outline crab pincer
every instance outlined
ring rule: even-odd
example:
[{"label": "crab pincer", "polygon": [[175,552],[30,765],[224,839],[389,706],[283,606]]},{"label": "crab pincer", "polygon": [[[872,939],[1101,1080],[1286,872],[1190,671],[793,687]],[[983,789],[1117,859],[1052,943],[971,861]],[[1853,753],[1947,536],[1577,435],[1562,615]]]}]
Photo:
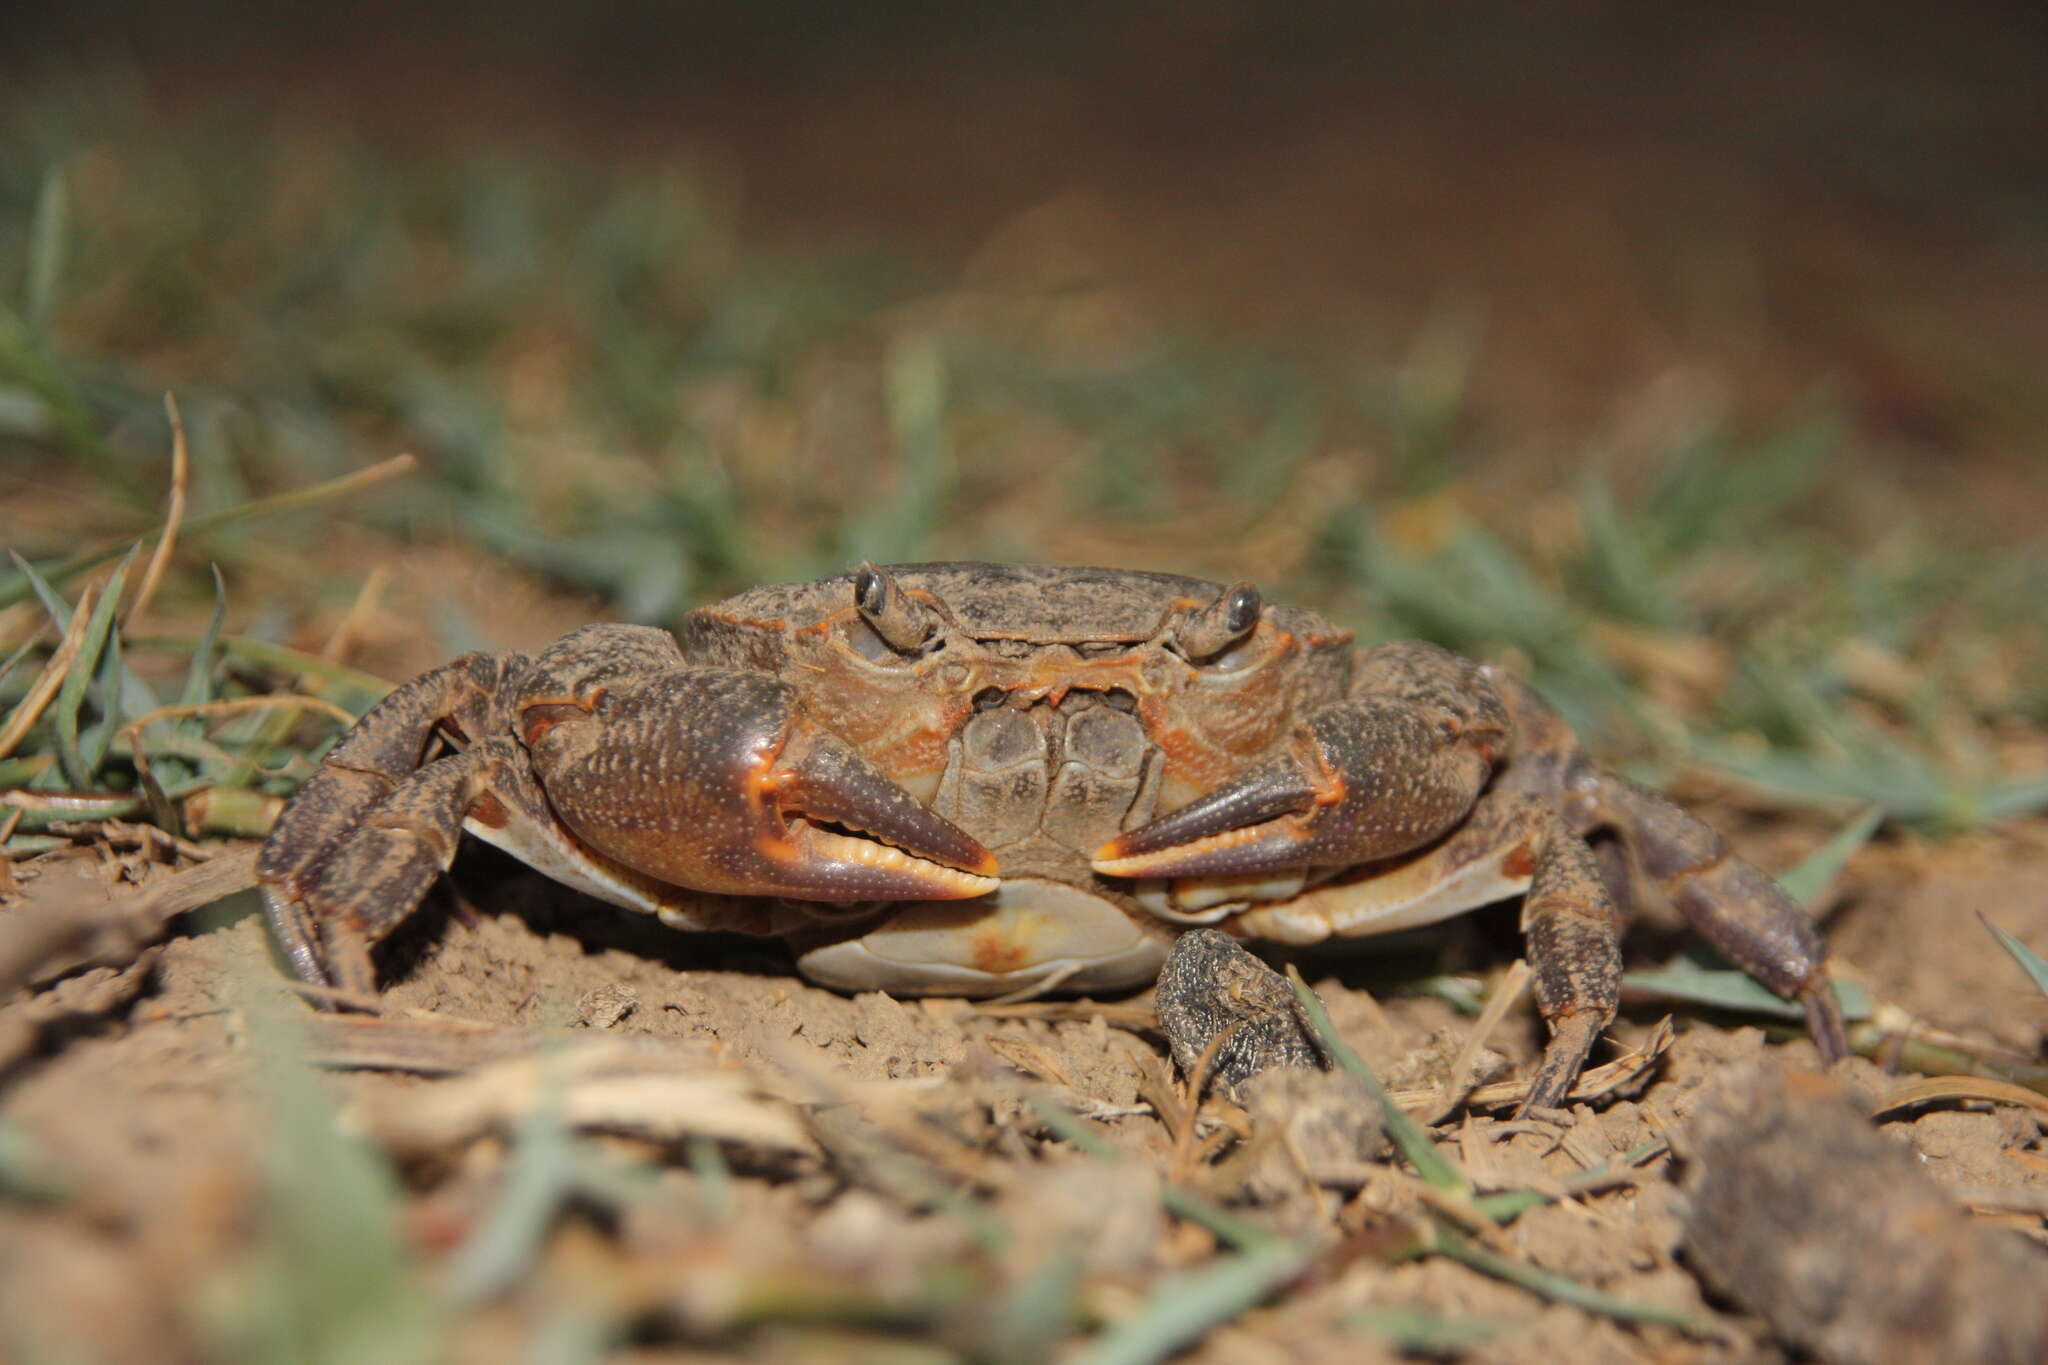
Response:
[{"label": "crab pincer", "polygon": [[920,802],[843,741],[804,719],[793,688],[762,675],[727,669],[677,667],[627,686],[601,689],[585,703],[537,702],[522,711],[523,737],[556,811],[578,838],[607,857],[674,884],[708,892],[831,901],[959,899],[995,889],[996,860],[982,844]]},{"label": "crab pincer", "polygon": [[[1491,773],[1495,752],[1505,744],[1506,716],[1490,693],[1467,687],[1453,704],[1449,695],[1386,699],[1352,698],[1326,705],[1309,715],[1283,752],[1175,811],[1113,839],[1095,851],[1093,867],[1103,875],[1123,877],[1233,877],[1317,866],[1349,865],[1406,852],[1442,834],[1469,811]],[[1441,666],[1435,657],[1422,657],[1424,667]]]}]

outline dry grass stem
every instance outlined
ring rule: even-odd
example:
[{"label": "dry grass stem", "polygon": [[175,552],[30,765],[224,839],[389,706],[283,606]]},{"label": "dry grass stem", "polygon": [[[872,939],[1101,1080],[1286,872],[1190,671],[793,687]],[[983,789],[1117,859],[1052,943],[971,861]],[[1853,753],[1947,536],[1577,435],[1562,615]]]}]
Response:
[{"label": "dry grass stem", "polygon": [[1517,959],[1502,980],[1467,1036],[1446,1077],[1441,1107],[1427,1122],[1440,1122],[1457,1109],[1471,1089],[1479,1055],[1507,1013],[1517,1004],[1528,987],[1532,973],[1525,959]]},{"label": "dry grass stem", "polygon": [[[1571,1101],[1589,1101],[1630,1086],[1650,1074],[1676,1038],[1675,1030],[1668,1019],[1661,1020],[1641,1048],[1619,1059],[1585,1071],[1566,1096]],[[1468,1107],[1499,1108],[1517,1104],[1528,1095],[1530,1084],[1526,1079],[1479,1086],[1464,1098]],[[1403,1111],[1425,1112],[1441,1101],[1441,1089],[1395,1091],[1391,1097]]]},{"label": "dry grass stem", "polygon": [[190,469],[186,432],[175,396],[166,392],[165,406],[172,433],[172,473],[168,507],[164,526],[123,624],[124,631],[139,631],[172,556],[186,509]]},{"label": "dry grass stem", "polygon": [[371,567],[346,614],[320,650],[319,657],[330,662],[341,663],[377,609],[389,576],[387,566],[381,562]]},{"label": "dry grass stem", "polygon": [[2048,1096],[2022,1086],[1983,1077],[1965,1076],[1946,1076],[1927,1078],[1902,1084],[1889,1091],[1871,1111],[1873,1117],[1918,1104],[1951,1100],[1978,1100],[2016,1105],[2033,1110],[2037,1114],[2048,1115]]},{"label": "dry grass stem", "polygon": [[1199,1055],[1192,1073],[1187,1079],[1184,1114],[1186,1121],[1175,1130],[1170,1167],[1169,1181],[1183,1184],[1194,1167],[1194,1141],[1202,1106],[1203,1096],[1215,1059],[1223,1048],[1235,1037],[1242,1023],[1212,1035]]},{"label": "dry grass stem", "polygon": [[426,1089],[382,1093],[363,1110],[369,1127],[399,1152],[423,1153],[444,1150],[489,1131],[510,1129],[541,1104],[555,1104],[568,1127],[620,1133],[666,1142],[705,1137],[781,1153],[816,1154],[817,1148],[792,1103],[769,1095],[748,1072],[711,1064],[707,1050],[639,1044],[639,1040],[595,1039],[552,1051],[534,1051],[528,1034],[526,1054],[495,1061]]},{"label": "dry grass stem", "polygon": [[0,759],[9,756],[28,734],[61,687],[82,647],[91,614],[93,592],[89,586],[82,594],[63,638],[35,682],[0,729]]}]

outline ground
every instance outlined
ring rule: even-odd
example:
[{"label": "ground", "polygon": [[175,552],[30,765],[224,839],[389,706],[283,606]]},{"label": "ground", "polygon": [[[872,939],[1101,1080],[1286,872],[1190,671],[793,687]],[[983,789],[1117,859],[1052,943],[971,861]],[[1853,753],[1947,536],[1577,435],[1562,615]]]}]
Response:
[{"label": "ground", "polygon": [[[795,1152],[773,1140],[728,1142],[732,1169],[712,1176],[682,1137],[595,1136],[597,1151],[652,1166],[638,1199],[596,1191],[570,1203],[513,1293],[454,1333],[456,1357],[489,1360],[507,1334],[561,1331],[570,1319],[638,1323],[646,1359],[849,1359],[875,1312],[939,1344],[869,1341],[873,1359],[943,1359],[947,1337],[973,1339],[973,1309],[950,1301],[941,1269],[972,1266],[976,1293],[1011,1293],[1060,1245],[1079,1245],[1091,1277],[1079,1309],[1109,1320],[1134,1311],[1153,1276],[1215,1254],[1211,1234],[1168,1218],[1157,1200],[1162,1173],[1235,1203],[1248,1191],[1245,1165],[1191,1166],[1161,1114],[1178,1091],[1141,995],[1107,1010],[841,996],[801,983],[758,947],[716,944],[717,965],[691,966],[696,949],[568,895],[480,850],[460,880],[474,910],[430,915],[383,1007],[392,1020],[420,1011],[559,1038],[660,1039],[715,1075],[769,1076],[872,1107],[882,1130],[818,1125]],[[5,1205],[6,1320],[21,1326],[19,1359],[189,1360],[248,1328],[245,1257],[275,1216],[266,1086],[252,1082],[252,1028],[280,1026],[269,953],[259,919],[243,910],[193,923],[132,968],[85,971],[0,1013],[39,1019],[37,1044],[10,1033],[5,1118],[80,1197]],[[1287,1296],[1213,1333],[1192,1360],[1375,1358],[1373,1309],[1419,1308],[1452,1325],[1494,1333],[1460,1358],[1733,1361],[1784,1358],[1758,1323],[1702,1291],[1680,1257],[1679,1162],[1660,1152],[1616,1186],[1522,1214],[1504,1234],[1513,1255],[1623,1298],[1712,1317],[1725,1340],[1689,1340],[1667,1327],[1625,1327],[1439,1259],[1387,1266],[1383,1253],[1416,1211],[1414,1188],[1386,1170],[1309,1195],[1296,1177],[1251,1206],[1252,1216],[1282,1228],[1344,1230]],[[1979,911],[2029,942],[2048,936],[2048,826],[1963,848],[1869,847],[1844,872],[1833,921],[1838,970],[1936,1030],[2023,1056],[2038,1055],[2045,1011],[1971,914]],[[1505,1123],[1501,1112],[1458,1115],[1434,1131],[1481,1189],[1542,1188],[1684,1126],[1708,1081],[1761,1051],[1812,1067],[1809,1044],[1690,1018],[1655,1073],[1620,1099],[1576,1107],[1567,1125]],[[479,1121],[404,1142],[393,1135],[426,1088],[456,1083],[366,1068],[335,1075],[335,1099],[402,1158],[404,1239],[436,1259],[463,1245],[505,1196],[504,1128]],[[1997,1207],[1997,1194],[2038,1202],[2048,1185],[2037,1112],[1967,1103],[1896,1115],[1878,1131],[1917,1152],[1935,1181]],[[1340,1030],[1395,1091],[1439,1085],[1473,1022],[1439,999],[1364,990],[1369,964],[1349,961],[1333,976],[1309,972]],[[928,1139],[949,1177],[983,1190],[1011,1240],[993,1252],[892,1164],[931,1159],[899,1126],[938,1122]],[[1049,1138],[1017,1099],[1030,1089],[1082,1114],[1135,1167],[1112,1167]],[[1540,1040],[1533,1016],[1517,1014],[1490,1039],[1501,1075],[1527,1070]],[[678,1114],[679,1134],[746,1132],[747,1115]],[[1619,1050],[1641,1041],[1662,1010],[1633,1008],[1610,1034]],[[775,1288],[793,1278],[819,1295],[811,1308],[775,1302]],[[1897,1083],[1858,1058],[1848,1076],[1870,1094]],[[61,872],[22,867],[28,905]],[[1498,979],[1502,955],[1479,948],[1470,965]],[[827,1305],[866,1302],[844,1324]]]},{"label": "ground", "polygon": [[[1796,868],[1871,802],[1887,813],[1818,899],[1836,973],[1877,1005],[1831,1090],[1808,1090],[1815,1054],[1789,1021],[1633,994],[1600,1054],[1628,1077],[1594,1101],[1522,1122],[1478,1098],[1429,1129],[1481,1195],[1543,1194],[1496,1232],[1381,1148],[1375,1109],[1337,1081],[1189,1113],[1147,996],[997,1007],[832,994],[797,980],[774,945],[684,940],[576,898],[475,847],[394,948],[376,1017],[319,1017],[286,992],[247,893],[24,963],[25,928],[84,921],[254,846],[186,810],[188,844],[118,821],[0,839],[0,1352],[6,1361],[707,1361],[1369,1360],[1789,1362],[1828,1327],[1714,1278],[1690,1220],[1714,1173],[1687,1134],[1748,1109],[1813,1114],[1812,1141],[1719,1200],[1757,1266],[1783,1254],[1905,1304],[1887,1257],[1796,1219],[1808,1207],[1903,1209],[1956,1257],[1923,1277],[2025,1339],[1989,1293],[2009,1251],[2038,1279],[2045,1248],[2044,999],[1979,918],[2048,953],[2048,638],[2042,618],[2048,181],[2039,18],[1994,6],[1635,18],[1624,5],[1312,8],[1123,6],[1097,26],[1001,7],[932,29],[902,6],[860,22],[612,14],[570,30],[548,10],[455,8],[403,30],[342,3],[263,17],[194,0],[155,18],[86,3],[0,19],[0,220],[0,531],[74,601],[112,567],[57,571],[74,550],[156,537],[169,485],[166,389],[192,428],[191,517],[144,629],[124,623],[124,660],[177,696],[223,569],[231,650],[202,660],[209,699],[310,690],[349,706],[466,648],[531,649],[586,619],[671,620],[688,603],[875,558],[1018,557],[1246,577],[1380,637],[1421,633],[1533,675],[1607,760],[1669,790],[1772,872]],[[1426,1118],[1521,950],[1511,904],[1409,940],[1299,961],[1343,1039]],[[266,818],[330,732],[305,719],[260,736],[232,721],[153,741]],[[0,617],[0,727],[57,641],[22,582]],[[1911,1153],[1943,1201],[1863,1188],[1835,1157],[1867,1130]],[[1542,1031],[1525,1001],[1476,1040],[1474,1081],[1527,1074]],[[65,787],[48,719],[0,759],[9,804]],[[404,451],[417,470],[368,494],[271,504]],[[1632,971],[1670,964],[1687,942],[1654,904],[1627,942]],[[1631,1321],[1526,1272],[1547,1271],[1667,1321]],[[90,776],[119,794],[139,779],[118,739]],[[1741,1204],[1778,1175],[1835,1196]],[[1909,1105],[1870,1111],[1931,1076],[1956,1077]],[[1509,1266],[1456,1259],[1449,1228]]]}]

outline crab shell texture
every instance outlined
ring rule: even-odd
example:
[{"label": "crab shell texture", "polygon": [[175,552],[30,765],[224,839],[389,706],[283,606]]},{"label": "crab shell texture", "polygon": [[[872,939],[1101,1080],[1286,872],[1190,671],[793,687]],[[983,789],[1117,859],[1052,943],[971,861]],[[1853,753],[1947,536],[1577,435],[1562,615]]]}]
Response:
[{"label": "crab shell texture", "polygon": [[1802,1002],[1824,1056],[1840,1056],[1843,1036],[1818,937],[1796,903],[1690,814],[1593,766],[1559,716],[1512,676],[1424,642],[1364,648],[1316,613],[1265,603],[1253,586],[1121,570],[964,563],[876,567],[800,585],[759,588],[689,613],[678,633],[608,624],[576,630],[533,656],[472,654],[402,685],[346,736],[286,810],[258,861],[267,909],[286,959],[310,983],[373,990],[370,948],[416,905],[468,829],[563,883],[682,928],[786,937],[807,977],[836,988],[989,996],[1033,989],[1104,990],[1147,983],[1189,925],[1293,945],[1417,926],[1519,893],[1538,1003],[1554,1034],[1534,1095],[1559,1098],[1618,1002],[1620,911],[1647,877],[1697,929],[1768,987]]},{"label": "crab shell texture", "polygon": [[888,647],[854,605],[854,575],[755,590],[688,614],[680,634],[689,659],[771,673],[798,689],[806,716],[872,760],[885,774],[990,850],[1002,872],[996,890],[971,900],[897,904],[857,934],[843,925],[802,950],[798,966],[812,979],[841,988],[977,995],[1003,994],[1057,975],[1068,989],[1114,989],[1152,980],[1179,923],[1217,921],[1259,892],[1299,891],[1301,877],[1211,878],[1182,885],[1180,898],[1221,900],[1190,919],[1167,882],[1103,875],[1090,864],[1103,845],[1212,790],[1278,749],[1307,712],[1342,695],[1351,670],[1352,636],[1309,611],[1261,604],[1256,625],[1207,659],[1190,659],[1180,636],[1228,591],[1215,583],[1160,573],[968,563],[896,567],[888,572],[907,600],[930,613],[931,635],[911,653]]}]

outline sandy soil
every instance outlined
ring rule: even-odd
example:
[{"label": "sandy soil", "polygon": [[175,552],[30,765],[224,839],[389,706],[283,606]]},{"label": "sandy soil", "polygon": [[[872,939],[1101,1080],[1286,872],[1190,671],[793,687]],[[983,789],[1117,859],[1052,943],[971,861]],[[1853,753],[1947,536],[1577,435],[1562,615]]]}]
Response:
[{"label": "sandy soil", "polygon": [[[1157,1275],[1204,1262],[1213,1237],[1160,1211],[1157,1182],[1165,1171],[1275,1227],[1322,1231],[1328,1246],[1290,1292],[1211,1335],[1191,1358],[1218,1361],[1378,1359],[1376,1340],[1343,1324],[1362,1309],[1407,1305],[1500,1328],[1461,1357],[1474,1361],[1743,1361],[1787,1359],[1764,1326],[1704,1292],[1684,1254],[1683,1163],[1662,1153],[1634,1170],[1634,1181],[1526,1212],[1502,1234],[1505,1251],[1613,1294],[1714,1317],[1726,1338],[1692,1341],[1666,1327],[1626,1327],[1437,1259],[1389,1264],[1385,1254],[1417,1207],[1413,1183],[1387,1172],[1315,1187],[1242,1158],[1190,1161],[1162,1113],[1180,1094],[1140,996],[1094,1017],[1012,1018],[962,1002],[844,997],[791,977],[770,944],[687,941],[563,892],[480,848],[458,865],[461,903],[440,896],[396,946],[386,1017],[424,1010],[537,1035],[658,1041],[711,1072],[794,1078],[845,1101],[865,1120],[835,1125],[814,1102],[802,1151],[728,1140],[727,1218],[711,1222],[677,1213],[708,1179],[685,1145],[616,1136],[595,1141],[653,1167],[661,1198],[611,1208],[595,1197],[557,1220],[523,1287],[461,1328],[459,1354],[478,1360],[608,1275],[607,1310],[641,1326],[643,1359],[851,1359],[863,1335],[784,1319],[743,1331],[756,1278],[798,1280],[912,1304],[935,1265],[971,1261],[995,1284],[1012,1284],[1065,1238],[1085,1238],[1089,1310],[1107,1320],[1129,1313]],[[0,1006],[0,1121],[30,1144],[73,1196],[0,1199],[0,1309],[10,1359],[205,1360],[267,1215],[265,1086],[252,1078],[273,970],[262,928],[244,897],[194,917],[131,965],[84,970]],[[1869,848],[1845,875],[1832,932],[1841,972],[1959,1042],[2039,1058],[2047,1010],[1972,917],[1981,911],[2030,944],[2048,944],[2048,826],[2038,822],[1967,846]],[[1460,1111],[1434,1130],[1482,1189],[1543,1187],[1661,1136],[1682,1135],[1706,1085],[1762,1052],[1811,1067],[1810,1045],[1688,1017],[1655,1073],[1620,1097],[1576,1107],[1566,1127]],[[402,1160],[406,1238],[434,1258],[460,1244],[502,1191],[509,1156],[500,1125],[415,1147],[387,1125],[462,1082],[368,1068],[332,1073],[344,1109]],[[1896,1115],[1879,1127],[1943,1187],[2039,1201],[2048,1191],[2041,1111],[1964,1101]],[[1442,1001],[1320,981],[1338,1027],[1394,1089],[1439,1084],[1472,1023]],[[886,1156],[905,1111],[948,1132],[939,1155],[963,1161],[1017,1235],[1003,1252],[977,1251],[965,1222],[925,1212]],[[83,848],[17,865],[16,910],[116,875],[158,877],[163,868]],[[1108,1167],[1040,1129],[1015,1097],[1027,1085],[1055,1096],[1136,1164]],[[1491,1039],[1493,1071],[1522,1072],[1534,1058],[1541,1025],[1523,1008]],[[1471,970],[1495,976],[1506,966],[1491,911],[1461,949]],[[1868,1060],[1851,1059],[1846,1079],[1865,1096],[1897,1084]],[[1611,1033],[1622,1047],[1642,1041],[1655,1014],[1633,1010]],[[2048,1246],[2036,1214],[1987,1214]]]}]

